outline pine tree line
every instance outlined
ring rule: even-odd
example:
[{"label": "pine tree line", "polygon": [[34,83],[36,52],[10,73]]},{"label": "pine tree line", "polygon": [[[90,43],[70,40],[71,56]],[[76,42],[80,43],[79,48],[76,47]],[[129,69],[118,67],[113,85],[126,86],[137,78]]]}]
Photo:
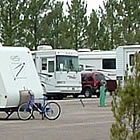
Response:
[{"label": "pine tree line", "polygon": [[46,44],[50,45],[54,48],[70,48],[74,49],[83,48],[97,49],[108,50],[115,48],[120,45],[133,44],[140,44],[140,21],[139,17],[140,11],[140,0],[104,0],[104,7],[100,7],[98,11],[92,10],[91,14],[87,16],[87,4],[85,0],[71,0],[71,4],[66,3],[68,9],[67,14],[63,11],[64,3],[60,1],[54,0],[4,0],[0,2],[0,41],[3,45],[18,46],[22,46],[27,47],[31,49],[37,49],[38,45]]}]

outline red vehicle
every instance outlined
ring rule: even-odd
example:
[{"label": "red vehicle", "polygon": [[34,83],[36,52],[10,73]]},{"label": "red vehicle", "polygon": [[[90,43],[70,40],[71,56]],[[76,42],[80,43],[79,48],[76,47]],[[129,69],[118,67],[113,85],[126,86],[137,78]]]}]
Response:
[{"label": "red vehicle", "polygon": [[89,98],[90,97],[93,95],[96,95],[98,98],[100,95],[100,90],[101,80],[105,80],[105,76],[101,73],[97,72],[83,72],[81,73],[82,83],[82,94],[86,96],[85,97]]},{"label": "red vehicle", "polygon": [[109,79],[111,80],[106,80],[106,87],[108,92],[109,90],[110,94],[111,95],[112,95],[114,91],[115,91],[117,87],[117,83],[116,80],[113,80]]}]

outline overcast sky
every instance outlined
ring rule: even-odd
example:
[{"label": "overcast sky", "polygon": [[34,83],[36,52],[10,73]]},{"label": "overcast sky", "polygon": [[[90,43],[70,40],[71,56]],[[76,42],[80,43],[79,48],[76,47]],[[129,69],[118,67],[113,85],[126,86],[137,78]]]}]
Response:
[{"label": "overcast sky", "polygon": [[[87,1],[87,8],[88,12],[87,10],[88,15],[91,13],[92,9],[98,10],[100,4],[101,8],[103,5],[103,0],[84,0]],[[67,1],[68,1],[70,4],[71,0],[62,0],[60,1],[64,1],[65,4]]]},{"label": "overcast sky", "polygon": [[88,10],[91,11],[93,9],[98,9],[100,4],[101,7],[103,4],[103,0],[84,0],[87,1]]}]

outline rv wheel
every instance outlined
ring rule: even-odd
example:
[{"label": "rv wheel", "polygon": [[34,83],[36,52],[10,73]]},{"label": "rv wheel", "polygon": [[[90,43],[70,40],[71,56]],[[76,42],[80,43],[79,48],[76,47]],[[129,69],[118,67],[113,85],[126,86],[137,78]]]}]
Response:
[{"label": "rv wheel", "polygon": [[86,88],[84,92],[84,94],[86,98],[90,98],[92,96],[92,92],[90,88]]}]

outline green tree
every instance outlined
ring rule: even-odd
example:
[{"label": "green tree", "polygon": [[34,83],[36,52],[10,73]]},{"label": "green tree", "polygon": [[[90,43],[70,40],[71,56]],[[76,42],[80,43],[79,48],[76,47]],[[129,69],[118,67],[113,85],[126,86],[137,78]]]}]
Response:
[{"label": "green tree", "polygon": [[50,45],[54,48],[62,48],[61,39],[62,41],[63,25],[64,19],[63,6],[63,2],[53,1],[51,4],[51,8],[49,13],[45,17],[43,23],[42,21],[43,25],[43,29],[45,29],[44,35],[46,39],[45,38],[46,43]]},{"label": "green tree", "polygon": [[120,20],[121,32],[124,43],[125,44],[139,44],[140,42],[138,38],[140,37],[140,29],[139,31],[140,25],[140,19],[138,15],[140,14],[140,10],[139,5],[140,7],[140,1],[138,0],[120,0],[119,6],[120,8],[118,10],[118,15],[120,18]]},{"label": "green tree", "polygon": [[100,45],[100,48],[102,44],[103,45],[102,48],[105,49],[111,49],[116,48],[117,42],[120,37],[119,26],[119,18],[117,14],[118,14],[116,9],[118,8],[118,0],[106,0],[108,1],[104,2],[104,8],[100,8],[101,12],[100,11],[101,16],[101,20],[100,25],[101,29],[104,28],[104,32],[102,32],[103,40],[102,38],[103,43],[102,41]]},{"label": "green tree", "polygon": [[105,21],[106,14],[105,16],[104,11],[100,6],[99,13],[99,19],[100,19],[98,32],[97,37],[98,45],[98,49],[103,50],[109,50],[110,48],[110,39],[109,38],[110,34],[109,30],[106,26],[106,19]]},{"label": "green tree", "polygon": [[89,23],[87,29],[87,37],[88,43],[87,41],[88,47],[88,48],[95,49],[99,49],[98,38],[99,24],[99,18],[96,11],[94,10],[93,9],[91,15],[90,13]]},{"label": "green tree", "polygon": [[25,35],[25,38],[24,43],[25,41],[25,46],[29,48],[34,49],[36,50],[38,45],[42,44],[42,42],[44,38],[42,31],[43,31],[42,26],[43,23],[42,22],[44,18],[45,15],[48,14],[48,13],[50,9],[50,0],[28,0],[27,2],[26,0],[26,5],[23,6],[25,6],[24,9],[25,9],[24,14],[24,28],[23,26],[25,33],[24,31]]},{"label": "green tree", "polygon": [[126,78],[125,79],[124,86],[119,86],[117,90],[115,95],[113,97],[112,106],[112,110],[115,118],[115,122],[112,126],[111,131],[111,139],[114,140],[139,140],[140,138],[140,92],[139,94],[140,88],[140,60],[139,62],[140,57],[138,53],[137,52],[134,62],[135,62],[134,66],[131,71],[132,73],[131,75],[126,74]]},{"label": "green tree", "polygon": [[84,0],[83,1],[81,0],[72,0],[70,6],[67,2],[68,10],[68,21],[69,27],[68,31],[70,36],[69,37],[71,44],[71,48],[76,49],[85,47],[87,44],[87,23],[88,25],[87,18],[87,14],[86,16],[87,10],[87,5]]},{"label": "green tree", "polygon": [[69,49],[72,48],[71,45],[71,35],[69,31],[69,24],[66,16],[64,16],[63,22],[61,28],[62,32],[61,36],[62,34],[60,42],[61,46],[61,48],[65,48]]},{"label": "green tree", "polygon": [[24,18],[22,13],[23,9],[24,1],[16,0],[3,0],[1,1],[0,2],[0,32],[1,38],[0,36],[0,41],[3,45],[12,46],[19,46],[20,44],[20,40],[21,40],[23,36],[22,35],[23,30],[22,25]]}]

